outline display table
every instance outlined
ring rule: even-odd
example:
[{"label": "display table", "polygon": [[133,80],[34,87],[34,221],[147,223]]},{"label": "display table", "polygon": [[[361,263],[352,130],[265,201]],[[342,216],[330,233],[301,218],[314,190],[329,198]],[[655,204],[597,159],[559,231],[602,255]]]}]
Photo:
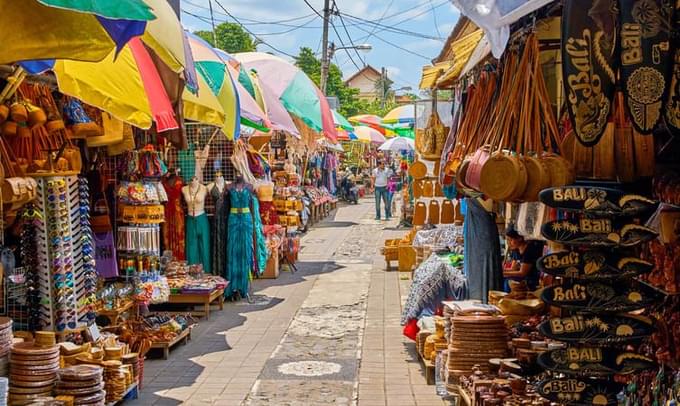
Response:
[{"label": "display table", "polygon": [[224,309],[224,292],[225,288],[220,289],[216,289],[208,293],[187,293],[171,294],[168,299],[167,303],[172,304],[184,304],[198,306],[203,305],[203,310],[192,310],[191,315],[209,318],[212,303],[216,301],[220,311]]},{"label": "display table", "polygon": [[183,331],[174,339],[172,341],[162,342],[155,342],[151,345],[150,349],[161,349],[163,352],[163,359],[167,360],[169,356],[170,349],[177,345],[177,344],[181,342],[185,345],[191,338],[191,333],[194,326],[189,326]]},{"label": "display table", "polygon": [[132,309],[136,302],[129,300],[123,305],[115,309],[108,310],[104,309],[97,312],[98,315],[107,317],[109,320],[111,325],[117,325],[121,315],[125,314]]}]

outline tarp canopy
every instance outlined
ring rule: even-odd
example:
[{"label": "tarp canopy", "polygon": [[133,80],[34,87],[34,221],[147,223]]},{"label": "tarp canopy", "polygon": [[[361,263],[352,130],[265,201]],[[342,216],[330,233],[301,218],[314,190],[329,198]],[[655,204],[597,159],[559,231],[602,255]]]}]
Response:
[{"label": "tarp canopy", "polygon": [[509,25],[526,15],[554,1],[555,0],[451,0],[455,7],[463,14],[484,30],[491,45],[492,53],[496,58],[500,58],[506,47],[510,34]]}]

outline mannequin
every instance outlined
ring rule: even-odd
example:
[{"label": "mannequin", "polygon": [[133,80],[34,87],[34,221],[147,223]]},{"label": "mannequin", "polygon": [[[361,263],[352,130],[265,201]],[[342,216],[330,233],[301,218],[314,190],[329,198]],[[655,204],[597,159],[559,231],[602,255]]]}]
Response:
[{"label": "mannequin", "polygon": [[215,181],[209,184],[207,188],[215,208],[214,215],[211,222],[211,257],[212,273],[226,278],[227,268],[227,220],[229,209],[229,200],[226,188],[226,183],[222,173],[218,171],[215,175]]},{"label": "mannequin", "polygon": [[210,258],[210,228],[208,219],[205,213],[205,200],[208,192],[206,186],[200,183],[195,175],[191,180],[190,184],[182,188],[182,192],[184,199],[187,204],[186,231],[186,258],[189,264],[202,264],[205,273],[209,273],[212,271]]},{"label": "mannequin", "polygon": [[259,213],[251,209],[254,198],[252,185],[246,183],[242,175],[238,175],[233,183],[228,186],[228,190],[230,206],[228,221],[227,248],[228,269],[227,278],[230,282],[225,293],[226,297],[237,294],[243,297],[248,296],[250,273],[253,269],[254,249],[254,219],[253,213]]},{"label": "mannequin", "polygon": [[179,174],[179,170],[175,169],[171,175],[163,181],[163,185],[166,191],[168,198],[168,202],[165,206],[165,221],[162,226],[163,234],[164,249],[171,250],[175,258],[179,260],[184,260],[186,252],[185,243],[185,210],[182,204],[182,197],[183,181]]}]

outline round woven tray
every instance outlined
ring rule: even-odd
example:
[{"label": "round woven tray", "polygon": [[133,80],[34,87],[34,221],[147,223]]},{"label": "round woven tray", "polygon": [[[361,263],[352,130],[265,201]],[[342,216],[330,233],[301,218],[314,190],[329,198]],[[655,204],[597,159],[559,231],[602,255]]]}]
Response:
[{"label": "round woven tray", "polygon": [[61,369],[58,373],[58,375],[62,381],[78,381],[101,380],[103,375],[103,368],[97,366],[87,365],[77,365],[70,367]]},{"label": "round woven tray", "polygon": [[104,384],[100,382],[100,383],[93,386],[84,387],[80,388],[66,388],[58,387],[54,390],[57,395],[76,396],[83,396],[98,393],[104,389]]},{"label": "round woven tray", "polygon": [[74,381],[57,381],[56,387],[62,389],[77,389],[95,386],[103,382],[101,379],[88,379],[90,380]]}]

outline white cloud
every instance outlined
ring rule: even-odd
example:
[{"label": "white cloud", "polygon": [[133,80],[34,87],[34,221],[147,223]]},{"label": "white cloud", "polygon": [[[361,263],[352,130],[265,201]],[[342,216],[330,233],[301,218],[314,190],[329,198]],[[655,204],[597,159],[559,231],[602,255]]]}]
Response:
[{"label": "white cloud", "polygon": [[385,66],[386,69],[388,77],[392,77],[392,78],[400,75],[401,71],[402,70],[398,67],[394,66]]}]

